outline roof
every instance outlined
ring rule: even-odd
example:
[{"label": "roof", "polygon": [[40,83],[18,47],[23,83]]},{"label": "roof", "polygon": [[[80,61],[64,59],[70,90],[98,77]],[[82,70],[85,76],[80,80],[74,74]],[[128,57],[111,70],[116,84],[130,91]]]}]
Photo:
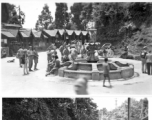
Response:
[{"label": "roof", "polygon": [[49,38],[45,35],[43,35],[44,38]]},{"label": "roof", "polygon": [[1,34],[5,36],[5,37],[14,38],[15,36],[9,32],[7,31],[1,31]]},{"label": "roof", "polygon": [[8,31],[16,37],[18,34],[18,30],[12,29],[7,29]]},{"label": "roof", "polygon": [[20,32],[22,36],[22,37],[27,38],[28,37],[24,32]]},{"label": "roof", "polygon": [[31,31],[24,31],[20,32],[23,38],[24,37],[30,37]]},{"label": "roof", "polygon": [[80,35],[81,33],[82,32],[77,30],[75,31],[74,31],[76,35]]},{"label": "roof", "polygon": [[85,37],[88,33],[87,31],[82,31],[82,33]]},{"label": "roof", "polygon": [[68,35],[72,35],[74,31],[72,30],[66,30],[66,31]]},{"label": "roof", "polygon": [[62,35],[64,34],[64,29],[60,29],[58,30],[61,36]]},{"label": "roof", "polygon": [[43,30],[48,36],[55,37],[58,31],[56,30]]},{"label": "roof", "polygon": [[40,38],[41,36],[41,31],[32,30],[32,33],[35,38]]}]

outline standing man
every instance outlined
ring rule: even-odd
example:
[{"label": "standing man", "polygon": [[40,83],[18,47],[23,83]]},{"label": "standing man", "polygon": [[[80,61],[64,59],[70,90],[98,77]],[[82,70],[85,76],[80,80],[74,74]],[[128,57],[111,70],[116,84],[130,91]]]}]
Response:
[{"label": "standing man", "polygon": [[145,47],[147,46],[143,47],[143,49],[140,56],[141,56],[142,66],[142,73],[146,73],[147,72],[146,69],[147,71],[146,60],[147,50],[146,52],[147,47]]},{"label": "standing man", "polygon": [[103,83],[103,87],[105,87],[105,81],[107,77],[108,79],[110,87],[111,87],[110,77],[109,72],[110,70],[108,62],[108,58],[106,58],[104,59],[103,68],[103,72],[104,78]]},{"label": "standing man", "polygon": [[34,70],[38,70],[37,67],[38,62],[38,58],[39,56],[37,51],[35,47],[33,50],[34,56],[34,61],[35,65],[34,66]]},{"label": "standing man", "polygon": [[51,48],[49,46],[47,53],[47,58],[48,64],[50,60],[52,60],[51,52]]},{"label": "standing man", "polygon": [[152,52],[150,50],[149,52],[146,56],[147,71],[148,75],[152,75]]},{"label": "standing man", "polygon": [[31,46],[30,45],[28,53],[29,63],[29,71],[34,71],[32,70],[31,70],[33,63],[33,58],[34,56],[33,51]]},{"label": "standing man", "polygon": [[21,59],[23,55],[24,52],[23,51],[22,47],[20,47],[17,53],[17,57],[19,60],[19,65],[22,69],[21,60],[23,59]]}]

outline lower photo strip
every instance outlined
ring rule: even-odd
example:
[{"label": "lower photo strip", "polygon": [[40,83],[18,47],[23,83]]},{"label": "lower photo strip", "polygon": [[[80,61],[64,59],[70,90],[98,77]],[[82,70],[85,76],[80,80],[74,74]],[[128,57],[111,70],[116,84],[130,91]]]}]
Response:
[{"label": "lower photo strip", "polygon": [[133,98],[123,97],[90,97],[86,98],[2,98],[2,120],[148,120],[149,118],[148,114],[149,112],[149,102],[148,98],[137,97]]}]

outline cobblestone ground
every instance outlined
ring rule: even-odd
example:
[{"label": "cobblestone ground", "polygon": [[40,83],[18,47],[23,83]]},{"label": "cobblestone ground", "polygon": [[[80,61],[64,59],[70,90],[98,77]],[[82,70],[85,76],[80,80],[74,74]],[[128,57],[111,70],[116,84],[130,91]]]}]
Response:
[{"label": "cobblestone ground", "polygon": [[[13,96],[19,97],[17,96],[23,97],[27,96],[28,97],[32,96],[33,97],[43,97],[56,96],[60,97],[64,96],[75,95],[73,87],[75,80],[75,79],[68,78],[64,78],[57,76],[51,76],[45,77],[47,58],[46,52],[40,52],[39,55],[39,59],[38,68],[39,70],[31,72],[30,73],[29,75],[23,76],[23,69],[19,67],[19,60],[14,57],[10,57],[1,59],[1,74],[2,80],[1,78],[2,88],[2,92],[3,96],[4,96],[15,97]],[[111,58],[114,60],[118,60],[122,62],[128,62],[134,64],[135,68],[135,74],[133,78],[126,80],[112,80],[112,83],[113,87],[111,88],[106,87],[102,87],[102,81],[93,81],[89,80],[88,89],[89,94],[94,95],[124,95],[128,95],[132,94],[135,95],[151,95],[152,93],[152,76],[148,76],[147,74],[142,74],[141,71],[141,62],[139,61],[130,60],[126,60],[118,58]],[[7,61],[12,59],[16,59],[14,63],[7,63]],[[60,57],[60,54],[58,50],[58,54]],[[108,85],[108,81],[106,84]]]}]

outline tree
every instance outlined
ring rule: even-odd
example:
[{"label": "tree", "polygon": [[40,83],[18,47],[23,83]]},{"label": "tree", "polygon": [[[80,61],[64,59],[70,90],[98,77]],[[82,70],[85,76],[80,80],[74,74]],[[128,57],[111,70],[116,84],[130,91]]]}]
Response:
[{"label": "tree", "polygon": [[52,23],[48,25],[47,29],[52,30],[56,28],[56,25],[54,20]]},{"label": "tree", "polygon": [[[10,15],[9,16],[9,12],[10,12],[8,8],[11,8],[11,12],[13,10],[14,6],[15,5],[11,5],[7,3],[2,3],[2,10],[1,19],[3,20],[0,20],[4,23],[8,23]],[[8,7],[9,6],[11,7]]]},{"label": "tree", "polygon": [[91,119],[97,120],[98,118],[98,112],[96,108],[97,107],[95,103],[94,104],[90,98],[78,98],[74,99],[66,98],[3,98],[3,112],[2,114],[3,120],[17,120],[15,119],[24,120],[82,120],[80,119],[87,120],[93,120]]},{"label": "tree", "polygon": [[63,27],[67,27],[66,26],[69,21],[69,16],[68,11],[67,13],[68,8],[66,3],[56,3],[56,9],[55,16],[55,20],[56,28],[59,29],[63,29]]},{"label": "tree", "polygon": [[[115,119],[121,119],[128,120],[128,102],[127,100],[123,103],[122,104],[122,105],[115,109],[111,111],[109,111],[107,112],[108,118],[108,120],[111,120],[112,118]],[[136,119],[136,120],[140,120],[141,119],[141,115],[142,105],[143,101],[142,103],[143,100],[138,101],[132,98],[131,101],[130,112],[130,114],[131,112],[130,117]]]},{"label": "tree", "polygon": [[136,2],[134,3],[135,2],[131,3],[130,4],[128,7],[129,12],[131,17],[131,22],[132,20],[137,27],[138,29],[143,23],[148,26],[152,24],[151,19],[152,21],[152,3],[144,2]]},{"label": "tree", "polygon": [[20,10],[20,7],[18,7],[19,14],[17,14],[17,10],[14,8],[17,8],[15,5],[7,3],[2,3],[2,17],[1,15],[2,19],[3,24],[4,23],[17,24],[21,25],[24,24],[25,14],[24,15],[23,11]]},{"label": "tree", "polygon": [[81,12],[80,19],[82,20],[81,24],[83,25],[83,30],[86,30],[86,27],[87,23],[93,19],[92,14],[93,8],[92,4],[93,6],[93,3],[83,3],[83,10]]},{"label": "tree", "polygon": [[52,24],[53,17],[51,15],[51,11],[50,13],[49,6],[46,4],[45,4],[42,11],[41,10],[41,15],[39,15],[39,17],[37,21],[35,26],[36,30],[45,29],[47,29],[50,24]]},{"label": "tree", "polygon": [[71,11],[72,16],[73,14],[72,21],[72,22],[76,24],[78,30],[82,30],[83,28],[82,23],[81,25],[82,20],[80,18],[81,11],[83,10],[83,3],[74,3],[73,6],[70,7]]}]

